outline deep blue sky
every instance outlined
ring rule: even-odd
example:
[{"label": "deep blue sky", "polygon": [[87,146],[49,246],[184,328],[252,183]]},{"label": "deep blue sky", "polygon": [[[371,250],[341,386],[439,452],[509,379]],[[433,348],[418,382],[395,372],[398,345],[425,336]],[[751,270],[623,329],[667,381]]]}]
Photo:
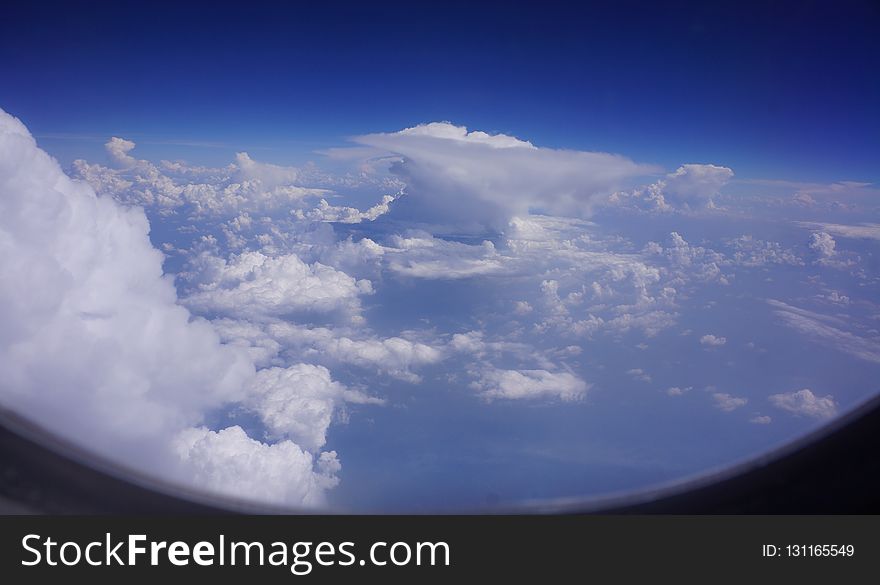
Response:
[{"label": "deep blue sky", "polygon": [[[482,130],[511,133],[541,145],[613,151],[671,168],[682,162],[715,162],[733,167],[740,176],[813,180],[880,180],[876,167],[880,152],[880,11],[876,2],[817,2],[773,3],[772,7],[744,7],[740,3],[648,4],[621,2],[575,8],[556,2],[500,3],[289,3],[247,2],[180,5],[159,2],[67,3],[20,2],[4,7],[0,25],[0,107],[22,118],[44,146],[64,162],[79,156],[93,158],[109,134],[138,140],[142,155],[225,163],[236,150],[249,150],[258,158],[279,162],[299,162],[313,150],[340,143],[346,135],[398,129],[425,121],[448,120]],[[187,146],[168,142],[218,143],[211,147]]]}]

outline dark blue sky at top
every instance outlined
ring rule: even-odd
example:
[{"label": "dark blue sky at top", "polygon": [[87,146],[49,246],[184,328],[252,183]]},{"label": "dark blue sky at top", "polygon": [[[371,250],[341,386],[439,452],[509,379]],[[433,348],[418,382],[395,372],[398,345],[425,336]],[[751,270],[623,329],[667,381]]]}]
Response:
[{"label": "dark blue sky at top", "polygon": [[110,134],[137,140],[141,155],[221,164],[237,150],[248,150],[257,158],[281,163],[316,158],[312,151],[339,144],[349,135],[398,129],[426,121],[447,120],[485,131],[510,133],[544,146],[610,151],[672,168],[683,162],[710,162],[731,166],[740,177],[877,181],[880,149],[880,9],[876,2],[804,2],[749,6],[739,3],[615,3],[570,5],[553,2],[502,3],[422,2],[249,3],[34,2],[7,4],[0,19],[0,107],[23,119],[44,147],[65,162],[77,157],[94,158]]}]

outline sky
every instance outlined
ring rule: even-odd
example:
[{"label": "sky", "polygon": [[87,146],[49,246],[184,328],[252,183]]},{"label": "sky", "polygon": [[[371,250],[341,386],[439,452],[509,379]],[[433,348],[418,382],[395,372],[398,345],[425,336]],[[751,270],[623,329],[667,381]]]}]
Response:
[{"label": "sky", "polygon": [[547,146],[616,152],[670,167],[681,161],[723,161],[757,178],[877,181],[875,158],[880,132],[874,106],[880,99],[875,2],[806,2],[745,9],[737,3],[583,3],[535,2],[351,3],[185,3],[142,2],[18,3],[5,9],[0,41],[5,76],[0,91],[5,108],[22,117],[67,163],[84,151],[97,152],[107,136],[123,134],[139,141],[146,153],[178,153],[198,162],[223,163],[237,149],[267,148],[264,159],[286,163],[350,136],[445,120],[487,131],[523,136]]},{"label": "sky", "polygon": [[181,485],[298,508],[362,511],[462,511],[632,492],[725,468],[805,435],[876,394],[880,360],[880,176],[878,8],[872,3],[781,2],[758,10],[729,3],[447,3],[192,4],[94,3],[24,3],[6,9],[0,28],[0,387],[0,403],[104,457]]}]

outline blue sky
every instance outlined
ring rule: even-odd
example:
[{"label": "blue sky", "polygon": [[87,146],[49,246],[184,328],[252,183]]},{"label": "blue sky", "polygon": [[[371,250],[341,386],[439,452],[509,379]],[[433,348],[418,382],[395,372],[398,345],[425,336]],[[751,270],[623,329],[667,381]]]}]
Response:
[{"label": "blue sky", "polygon": [[[138,139],[144,152],[174,153],[197,162],[221,162],[237,149],[267,149],[263,157],[274,162],[299,162],[312,150],[339,143],[348,135],[390,130],[437,120],[528,138],[539,145],[616,152],[669,167],[682,162],[720,161],[751,177],[811,180],[877,180],[876,157],[880,128],[875,111],[880,94],[876,4],[869,2],[795,2],[754,9],[731,3],[628,3],[569,5],[561,3],[320,3],[211,3],[207,5],[151,2],[73,4],[37,2],[7,7],[0,37],[0,53],[5,64],[0,97],[6,109],[23,118],[50,149],[65,161],[99,149],[108,134]],[[215,143],[215,148],[186,147],[169,143]]]},{"label": "blue sky", "polygon": [[0,403],[103,456],[199,489],[293,506],[379,511],[446,511],[637,490],[731,465],[802,436],[880,391],[880,176],[880,49],[876,4],[801,2],[746,9],[731,3],[572,5],[540,3],[223,4],[104,3],[18,3],[0,21],[0,372]]}]

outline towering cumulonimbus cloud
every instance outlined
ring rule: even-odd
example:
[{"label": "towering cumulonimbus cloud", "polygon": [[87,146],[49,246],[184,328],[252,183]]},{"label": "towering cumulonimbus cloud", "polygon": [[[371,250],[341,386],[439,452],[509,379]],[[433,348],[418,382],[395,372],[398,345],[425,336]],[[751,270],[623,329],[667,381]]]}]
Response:
[{"label": "towering cumulonimbus cloud", "polygon": [[379,133],[355,137],[354,142],[375,149],[375,154],[394,155],[399,157],[390,169],[407,184],[406,195],[393,204],[390,217],[434,226],[445,231],[482,231],[486,229],[504,230],[513,217],[525,215],[530,211],[585,217],[600,197],[609,195],[636,177],[656,171],[655,167],[636,163],[623,156],[604,153],[543,148],[504,134],[491,135],[442,122],[434,122],[392,133]]},{"label": "towering cumulonimbus cloud", "polygon": [[[162,477],[229,494],[247,496],[258,481],[263,499],[292,504],[320,504],[325,489],[333,485],[339,465],[334,452],[318,454],[287,440],[271,445],[249,438],[238,426],[216,432],[201,427],[206,413],[223,406],[244,401],[255,388],[255,366],[246,349],[224,344],[208,322],[194,317],[179,303],[171,277],[162,274],[163,255],[150,244],[148,222],[141,208],[125,208],[108,197],[98,197],[87,183],[70,180],[50,156],[42,151],[21,121],[0,110],[0,372],[0,403],[59,436],[77,442],[93,452]],[[132,145],[118,141],[118,157],[123,164]],[[326,384],[341,392],[327,377]]]}]

